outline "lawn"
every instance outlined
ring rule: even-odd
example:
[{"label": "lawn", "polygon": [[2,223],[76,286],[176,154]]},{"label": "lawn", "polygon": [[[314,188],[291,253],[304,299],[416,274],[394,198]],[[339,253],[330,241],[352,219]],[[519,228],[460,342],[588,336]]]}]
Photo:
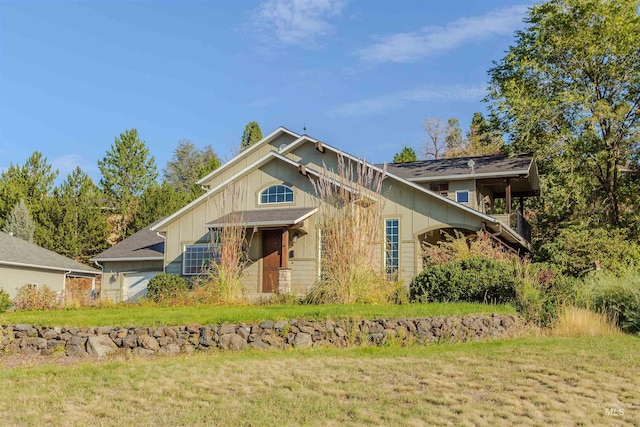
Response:
[{"label": "lawn", "polygon": [[418,318],[475,314],[515,314],[515,309],[508,305],[491,305],[467,303],[432,303],[428,304],[385,305],[274,305],[254,306],[160,307],[122,306],[115,308],[18,312],[0,314],[0,324],[17,324],[24,323],[45,326],[64,326],[87,327],[104,326],[123,327],[134,326],[138,327],[167,325],[172,326],[196,323],[202,325],[228,323],[255,323],[265,320],[283,320],[294,319],[319,320],[330,318],[335,320],[347,318]]},{"label": "lawn", "polygon": [[83,362],[69,366],[41,365],[0,370],[0,411],[3,425],[278,425],[546,425],[637,425],[640,421],[640,338],[618,335],[598,338],[529,338],[491,342],[426,346],[312,350],[300,351],[199,354],[181,357]]}]

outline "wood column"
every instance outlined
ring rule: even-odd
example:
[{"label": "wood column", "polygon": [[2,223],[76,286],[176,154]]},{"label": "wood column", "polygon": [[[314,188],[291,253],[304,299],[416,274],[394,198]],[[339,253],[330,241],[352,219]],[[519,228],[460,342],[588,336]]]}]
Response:
[{"label": "wood column", "polygon": [[511,213],[511,185],[510,180],[511,179],[507,178],[506,183],[505,195],[506,213],[509,214]]},{"label": "wood column", "polygon": [[521,214],[523,215],[524,213],[524,196],[520,195],[519,198],[519,209]]},{"label": "wood column", "polygon": [[288,242],[289,238],[289,228],[285,227],[282,231],[281,264],[281,268],[288,268],[289,248]]}]

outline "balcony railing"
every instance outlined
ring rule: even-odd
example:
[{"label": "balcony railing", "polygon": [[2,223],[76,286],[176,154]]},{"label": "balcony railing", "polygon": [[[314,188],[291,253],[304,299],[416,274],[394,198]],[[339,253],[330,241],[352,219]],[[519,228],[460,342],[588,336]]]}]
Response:
[{"label": "balcony railing", "polygon": [[509,214],[496,214],[490,215],[503,224],[510,228],[514,228],[517,233],[530,243],[531,239],[531,226],[529,223],[519,211]]}]

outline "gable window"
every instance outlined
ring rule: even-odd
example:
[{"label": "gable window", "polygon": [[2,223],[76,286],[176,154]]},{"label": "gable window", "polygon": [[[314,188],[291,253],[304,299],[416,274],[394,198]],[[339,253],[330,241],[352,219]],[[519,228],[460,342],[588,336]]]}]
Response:
[{"label": "gable window", "polygon": [[290,187],[283,185],[273,185],[264,190],[260,194],[260,204],[285,203],[292,203],[294,200],[294,196],[293,191]]},{"label": "gable window", "polygon": [[468,203],[469,201],[469,192],[465,190],[466,191],[457,191],[456,194],[456,201],[460,203]]},{"label": "gable window", "polygon": [[430,190],[439,194],[445,197],[449,196],[448,195],[448,183],[432,183],[430,186]]},{"label": "gable window", "polygon": [[183,255],[183,275],[194,275],[203,274],[207,272],[210,266],[211,261],[219,258],[219,250],[217,245],[203,244],[195,244],[193,245],[185,245]]},{"label": "gable window", "polygon": [[385,268],[388,275],[396,275],[399,268],[399,219],[385,219]]}]

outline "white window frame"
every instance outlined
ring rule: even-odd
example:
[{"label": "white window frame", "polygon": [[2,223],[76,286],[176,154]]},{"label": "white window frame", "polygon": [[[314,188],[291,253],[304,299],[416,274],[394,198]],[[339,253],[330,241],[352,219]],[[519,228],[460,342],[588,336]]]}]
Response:
[{"label": "white window frame", "polygon": [[[295,199],[295,194],[293,189],[287,185],[283,184],[275,184],[267,187],[260,191],[259,196],[259,204],[263,205],[272,204],[290,204],[294,203]],[[291,200],[286,200],[289,193],[285,191],[281,193],[276,192],[275,194],[276,200],[281,194],[283,198],[282,202],[277,200],[272,202],[268,200],[270,196],[264,193],[275,187],[282,187],[291,192]],[[263,201],[263,195],[267,195],[267,201]]]},{"label": "white window frame", "polygon": [[[468,204],[470,200],[470,194],[469,190],[459,190],[461,191],[456,191],[456,202],[463,204]],[[464,193],[466,193],[466,201],[460,201],[460,200],[459,196]]]},{"label": "white window frame", "polygon": [[[397,275],[400,269],[400,218],[385,218],[384,227],[384,266],[388,276]],[[395,250],[389,247],[390,243],[390,238],[392,238],[395,237],[395,242],[391,241],[391,244],[395,243],[396,247]],[[389,234],[389,228],[395,229],[395,233]],[[390,221],[395,221],[395,225],[390,225]],[[391,260],[392,265],[388,265]],[[395,259],[395,265],[392,264]]]},{"label": "white window frame", "polygon": [[[182,274],[185,276],[201,275],[206,273],[206,270],[203,271],[204,264],[214,259],[213,253],[214,253],[216,245],[208,244],[189,244],[183,246],[182,261]],[[201,259],[194,260],[202,264],[198,267],[194,264],[188,263],[187,256],[188,258],[188,250],[192,248],[203,248]],[[213,256],[206,257],[207,251]],[[194,271],[194,269],[198,269],[198,272]]]}]

